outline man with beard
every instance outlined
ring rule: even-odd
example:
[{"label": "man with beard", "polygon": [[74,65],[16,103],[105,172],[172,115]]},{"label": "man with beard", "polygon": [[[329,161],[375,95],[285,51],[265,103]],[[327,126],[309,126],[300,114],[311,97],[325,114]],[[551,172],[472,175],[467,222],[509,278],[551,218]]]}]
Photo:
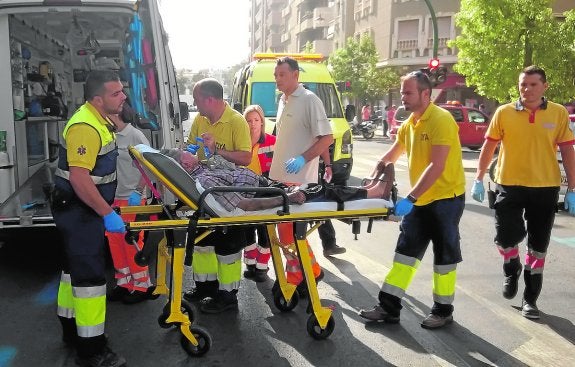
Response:
[{"label": "man with beard", "polygon": [[450,113],[432,103],[430,99],[432,88],[429,78],[425,73],[418,71],[407,74],[401,78],[401,100],[406,110],[411,112],[409,119],[401,125],[395,142],[379,161],[371,176],[377,178],[387,163],[394,163],[404,152],[407,154],[409,175],[412,188],[408,195],[396,204],[395,214],[403,217],[395,251],[393,266],[386,277],[378,296],[379,303],[370,310],[363,310],[358,314],[367,320],[394,323],[399,322],[401,300],[413,278],[431,240],[434,254],[433,295],[434,303],[429,314],[420,325],[425,328],[434,329],[442,327],[453,320],[452,312],[455,289],[457,263],[462,261],[460,248],[459,223],[463,212],[465,199],[465,180],[457,125]]},{"label": "man with beard", "polygon": [[104,366],[117,367],[126,365],[125,359],[117,355],[107,347],[107,339],[104,334],[106,303],[105,251],[106,247],[105,232],[125,233],[124,221],[112,208],[116,187],[116,164],[118,155],[114,132],[116,127],[107,116],[121,112],[126,96],[123,91],[123,86],[117,74],[110,71],[93,71],[88,76],[85,86],[86,103],[77,110],[68,122],[63,132],[64,143],[59,147],[59,160],[54,179],[55,186],[51,202],[54,221],[64,240],[65,259],[59,287],[57,313],[63,327],[63,341],[68,345],[76,348],[78,356],[77,363],[82,366]]}]

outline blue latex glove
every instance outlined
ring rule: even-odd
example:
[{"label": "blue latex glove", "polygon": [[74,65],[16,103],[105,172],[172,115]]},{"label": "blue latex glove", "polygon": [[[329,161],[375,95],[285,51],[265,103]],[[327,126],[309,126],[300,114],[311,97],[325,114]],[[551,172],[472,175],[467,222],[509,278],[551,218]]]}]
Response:
[{"label": "blue latex glove", "polygon": [[575,192],[568,192],[565,196],[564,203],[564,208],[568,211],[570,215],[575,216]]},{"label": "blue latex glove", "polygon": [[185,150],[195,155],[197,151],[198,151],[200,147],[199,145],[189,144],[186,148]]},{"label": "blue latex glove", "polygon": [[129,197],[128,200],[128,205],[131,206],[137,206],[141,204],[141,202],[142,194],[136,191],[133,191]]},{"label": "blue latex glove", "polygon": [[108,232],[117,233],[124,233],[126,232],[125,225],[120,215],[118,214],[114,211],[111,212],[103,217],[104,221],[105,228]]},{"label": "blue latex glove", "polygon": [[[204,152],[205,158],[209,158],[211,155],[211,154],[208,148],[204,145]],[[199,143],[204,143],[204,139],[200,137],[196,137],[196,141]],[[199,149],[199,144],[198,147]],[[195,154],[194,152],[193,154]]]},{"label": "blue latex glove", "polygon": [[404,198],[397,202],[395,206],[395,215],[400,216],[404,216],[410,213],[413,208],[413,204],[409,199],[405,198]]},{"label": "blue latex glove", "polygon": [[482,181],[476,180],[475,180],[471,190],[472,196],[473,199],[479,202],[483,202],[484,200],[485,193],[485,189]]},{"label": "blue latex glove", "polygon": [[306,163],[304,157],[301,155],[294,158],[292,158],[285,162],[286,173],[295,174],[299,172],[303,167]]}]

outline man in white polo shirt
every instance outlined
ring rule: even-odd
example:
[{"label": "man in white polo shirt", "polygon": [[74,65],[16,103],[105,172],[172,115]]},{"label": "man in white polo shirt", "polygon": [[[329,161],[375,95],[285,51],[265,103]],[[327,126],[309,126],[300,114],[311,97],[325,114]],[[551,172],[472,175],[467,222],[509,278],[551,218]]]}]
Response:
[{"label": "man in white polo shirt", "polygon": [[[323,155],[327,175],[331,176],[331,166],[327,152],[333,141],[332,129],[321,101],[314,93],[306,89],[298,82],[299,76],[299,65],[295,59],[288,57],[278,58],[274,74],[278,90],[283,93],[279,102],[276,126],[276,132],[277,138],[269,178],[289,184],[303,185],[318,182],[319,156]],[[303,279],[300,267],[299,260],[287,257],[287,281],[293,284],[300,284]],[[284,245],[294,242],[290,223],[278,225],[280,240]],[[321,270],[309,247],[315,278],[320,277]]]}]

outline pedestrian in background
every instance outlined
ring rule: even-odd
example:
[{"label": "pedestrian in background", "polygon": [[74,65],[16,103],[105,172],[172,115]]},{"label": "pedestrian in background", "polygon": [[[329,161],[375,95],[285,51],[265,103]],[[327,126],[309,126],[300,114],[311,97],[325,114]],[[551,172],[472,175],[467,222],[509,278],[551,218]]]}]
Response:
[{"label": "pedestrian in background", "polygon": [[519,256],[519,244],[527,235],[527,247],[523,274],[525,285],[522,303],[522,316],[532,319],[540,319],[540,313],[536,303],[542,289],[544,265],[556,212],[561,177],[556,155],[556,147],[559,146],[568,182],[565,206],[571,215],[575,215],[575,138],[569,127],[569,116],[565,107],[547,100],[544,95],[548,87],[545,71],[538,66],[529,66],[519,74],[518,88],[521,99],[501,106],[496,110],[486,133],[486,138],[479,157],[478,167],[471,195],[476,201],[483,202],[485,193],[483,179],[497,146],[501,144],[495,176],[495,198],[494,203],[496,227],[495,243],[503,259],[504,280],[502,293],[505,298],[513,299],[518,291],[518,280],[523,268]]},{"label": "pedestrian in background", "polygon": [[[249,105],[245,110],[243,114],[248,124],[250,129],[252,148],[252,155],[251,162],[247,167],[257,174],[268,177],[271,166],[276,138],[274,135],[265,133],[265,118],[262,108],[258,105]],[[252,279],[257,282],[262,282],[267,280],[268,264],[271,254],[270,249],[270,242],[267,230],[266,225],[253,226],[246,230],[246,235],[247,245],[244,250],[244,262],[246,265],[246,269],[243,274],[245,278]]]},{"label": "pedestrian in background", "polygon": [[[134,119],[134,112],[126,102],[120,115],[112,114],[110,118],[116,126],[116,140],[118,148],[117,177],[117,186],[113,206],[118,207],[145,205],[145,197],[142,197],[145,190],[145,182],[139,170],[134,165],[127,147],[142,144],[149,145],[149,141],[142,132],[131,123]],[[107,296],[108,301],[121,301],[126,304],[134,304],[153,298],[154,289],[150,278],[148,265],[141,266],[136,263],[134,257],[138,251],[132,243],[128,243],[123,234],[110,232],[106,232],[114,266],[116,285]],[[144,231],[139,231],[135,237],[140,249],[144,247]],[[135,220],[136,214],[121,214],[123,221],[128,223]]]},{"label": "pedestrian in background", "polygon": [[465,199],[465,180],[457,124],[450,113],[432,103],[430,99],[432,86],[426,74],[419,71],[407,74],[401,78],[401,99],[406,111],[412,111],[409,117],[399,128],[396,141],[380,160],[370,177],[379,177],[388,163],[394,163],[405,151],[407,155],[409,175],[412,188],[408,195],[396,203],[395,214],[403,217],[400,226],[400,232],[396,247],[393,265],[386,277],[378,296],[379,303],[370,310],[361,310],[359,315],[367,320],[396,323],[400,321],[401,300],[414,277],[430,241],[432,242],[434,256],[433,279],[433,297],[434,303],[429,314],[421,323],[422,327],[432,329],[441,328],[453,320],[453,305],[455,290],[457,263],[462,261],[460,246],[459,223],[464,209]]},{"label": "pedestrian in background", "polygon": [[371,108],[368,102],[362,108],[361,112],[362,116],[362,121],[366,121],[370,120],[371,116]]},{"label": "pedestrian in background", "polygon": [[[394,118],[396,110],[396,105],[392,105],[387,111],[387,116],[388,128],[390,128],[394,126]],[[390,136],[388,135],[387,135],[388,137]],[[389,132],[389,129],[388,130]]]}]

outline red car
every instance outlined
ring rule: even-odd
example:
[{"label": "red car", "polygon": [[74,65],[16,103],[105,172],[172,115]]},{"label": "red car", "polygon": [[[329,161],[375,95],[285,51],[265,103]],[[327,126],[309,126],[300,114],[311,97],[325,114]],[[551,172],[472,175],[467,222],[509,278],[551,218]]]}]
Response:
[{"label": "red car", "polygon": [[[459,137],[462,146],[474,150],[480,149],[484,141],[484,136],[489,124],[489,117],[477,109],[464,106],[459,103],[452,102],[445,104],[440,104],[439,106],[449,111],[453,116],[459,127]],[[399,126],[409,117],[410,112],[406,111],[403,106],[400,106],[395,113],[394,118],[391,124],[389,133],[392,140],[395,140]]]}]

